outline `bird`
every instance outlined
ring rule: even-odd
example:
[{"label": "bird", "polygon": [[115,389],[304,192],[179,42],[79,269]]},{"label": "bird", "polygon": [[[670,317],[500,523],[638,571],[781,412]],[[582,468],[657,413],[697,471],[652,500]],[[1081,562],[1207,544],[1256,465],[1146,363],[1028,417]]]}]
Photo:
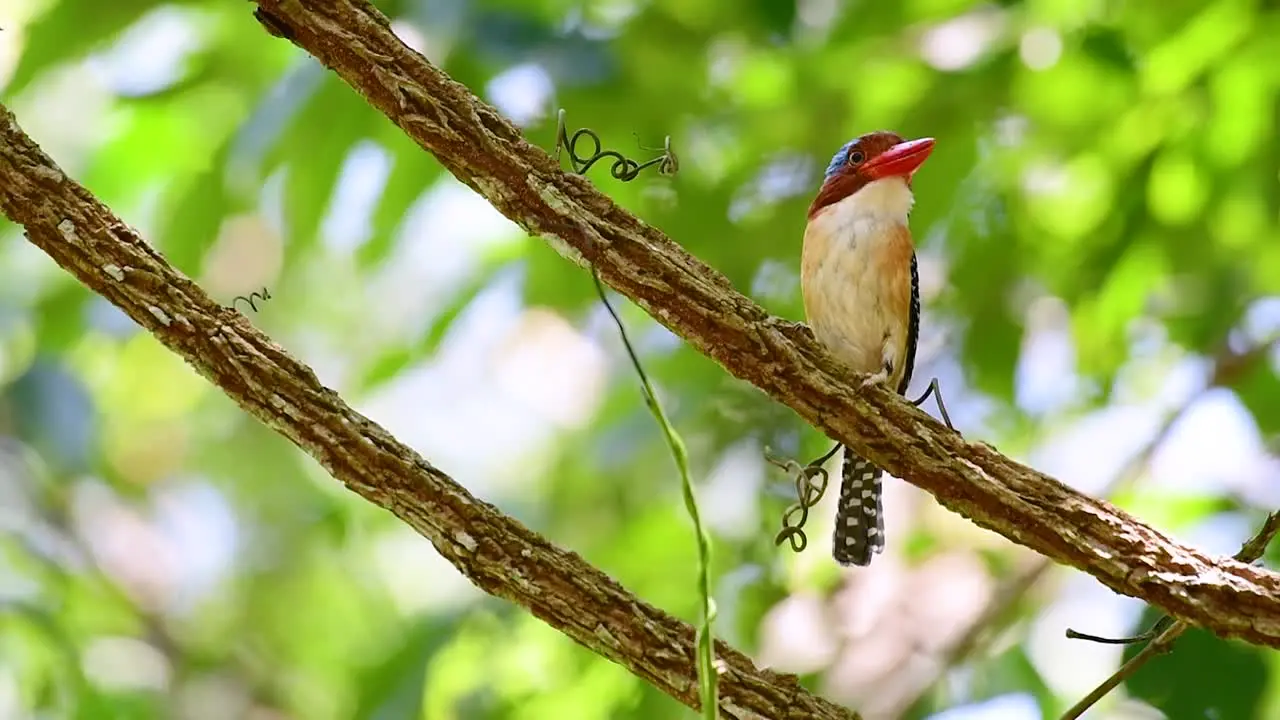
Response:
[{"label": "bird", "polygon": [[[934,150],[934,138],[906,139],[890,131],[876,131],[848,140],[832,157],[819,190],[809,206],[801,256],[801,292],[806,319],[816,340],[853,372],[869,375],[863,386],[879,382],[904,395],[911,380],[919,332],[920,303],[916,252],[907,221],[914,202],[912,177]],[[833,559],[842,566],[867,566],[885,544],[881,494],[883,471],[845,446],[832,547]]]}]

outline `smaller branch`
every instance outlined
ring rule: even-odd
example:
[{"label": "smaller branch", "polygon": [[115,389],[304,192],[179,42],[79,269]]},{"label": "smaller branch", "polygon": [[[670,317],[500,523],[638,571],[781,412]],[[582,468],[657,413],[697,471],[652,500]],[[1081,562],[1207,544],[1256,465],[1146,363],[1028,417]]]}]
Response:
[{"label": "smaller branch", "polygon": [[[1102,497],[1111,497],[1132,485],[1139,479],[1156,451],[1166,442],[1175,426],[1198,401],[1212,388],[1231,384],[1255,367],[1275,344],[1280,343],[1280,333],[1275,333],[1238,352],[1232,350],[1224,341],[1215,357],[1213,370],[1206,386],[1191,394],[1174,410],[1167,415],[1153,434],[1124,464],[1098,494]],[[992,600],[957,641],[944,651],[935,680],[921,685],[921,691],[904,698],[894,706],[897,712],[904,712],[918,701],[922,692],[936,683],[938,677],[977,651],[987,639],[1012,622],[1018,604],[1054,566],[1048,559],[1019,549],[1026,558],[1020,569],[997,589]],[[1155,639],[1170,625],[1167,615],[1142,634],[1126,638],[1104,638],[1066,629],[1067,637],[1111,644],[1131,644]]]},{"label": "smaller branch", "polygon": [[[1141,469],[1147,465],[1155,451],[1165,440],[1175,425],[1197,401],[1213,388],[1232,384],[1249,371],[1265,358],[1271,347],[1280,342],[1280,330],[1239,352],[1233,351],[1224,343],[1215,360],[1212,373],[1207,385],[1191,396],[1172,414],[1165,421],[1150,443],[1127,464],[1125,469],[1104,492],[1107,497],[1134,480]],[[1066,637],[1104,644],[1136,644],[1152,640],[1165,631],[1173,621],[1167,614],[1146,631],[1134,636],[1115,638],[1102,637],[1080,632],[1069,627],[1066,631]],[[1259,558],[1265,549],[1265,545],[1256,551]],[[1251,549],[1247,545],[1240,553],[1244,553]]]},{"label": "smaller branch", "polygon": [[[1138,636],[1139,640],[1155,636],[1142,650],[1127,661],[1115,672],[1064,714],[1060,720],[1075,720],[1105,696],[1134,674],[1156,655],[1170,652],[1173,644],[1190,626],[1186,623],[1163,615],[1149,631]],[[1270,513],[1258,533],[1246,543],[1233,558],[1239,561],[1251,564],[1261,558],[1267,546],[1280,530],[1280,511]],[[1109,639],[1088,636],[1068,630],[1068,636],[1106,643],[1119,643],[1133,640],[1133,638]]]},{"label": "smaller branch", "polygon": [[1252,563],[1259,561],[1266,549],[1276,534],[1280,533],[1280,511],[1269,513],[1261,531],[1243,546],[1234,557],[1241,562]]},{"label": "smaller branch", "polygon": [[[1102,644],[1124,645],[1137,644],[1154,639],[1156,635],[1166,629],[1167,623],[1157,622],[1149,630],[1134,636],[1113,638],[1093,635],[1077,631],[1068,627],[1065,633],[1068,639],[1077,639]],[[1164,616],[1161,620],[1166,620],[1169,616]]]},{"label": "smaller branch", "polygon": [[[1050,560],[1018,548],[1027,559],[1022,568],[996,591],[993,600],[957,641],[945,653],[940,667],[944,670],[958,664],[983,645],[983,640],[1008,622],[1019,602],[1048,572],[1054,565]],[[1201,390],[1168,415],[1157,430],[1111,479],[1099,494],[1103,497],[1109,497],[1136,481],[1156,450],[1166,441],[1176,423],[1203,394],[1206,390]]]},{"label": "smaller branch", "polygon": [[1179,621],[1169,627],[1152,641],[1118,670],[1062,716],[1062,720],[1075,720],[1105,696],[1134,674],[1154,656],[1168,652],[1172,644],[1188,627],[1185,623]]}]

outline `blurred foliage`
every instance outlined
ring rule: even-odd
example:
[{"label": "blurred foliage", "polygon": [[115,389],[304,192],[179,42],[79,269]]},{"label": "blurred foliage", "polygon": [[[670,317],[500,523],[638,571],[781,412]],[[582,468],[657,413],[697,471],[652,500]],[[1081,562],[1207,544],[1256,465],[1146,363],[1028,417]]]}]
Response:
[{"label": "blurred foliage", "polygon": [[[805,209],[828,157],[848,137],[880,127],[939,140],[914,184],[926,314],[917,387],[939,375],[959,427],[1092,492],[1105,486],[1114,457],[1147,441],[1147,421],[1126,422],[1135,407],[1171,412],[1226,351],[1243,351],[1280,327],[1280,149],[1277,145],[1280,8],[1259,0],[1147,3],[1088,0],[649,0],[404,0],[380,3],[407,42],[521,124],[533,143],[553,147],[556,108],[640,160],[668,134],[681,158],[680,176],[622,184],[595,170],[599,187],[702,258],[775,313],[801,318],[796,272]],[[648,601],[691,621],[698,616],[693,542],[676,475],[586,273],[491,216],[396,128],[303,54],[260,30],[243,1],[13,0],[0,5],[2,97],[47,152],[225,302],[268,285],[273,296],[251,319],[467,487],[604,569]],[[110,307],[72,280],[0,225],[0,515],[6,523],[0,577],[0,715],[17,717],[658,718],[690,716],[674,702],[511,606],[477,596],[415,535],[349,495],[288,443],[257,424]],[[975,717],[1025,717],[1062,711],[1121,662],[1120,653],[1060,640],[1065,614],[1124,633],[1139,626],[1138,606],[1097,591],[1075,604],[1085,579],[1062,570],[1020,601],[996,641],[936,672],[945,627],[961,627],[1017,566],[1012,549],[910,489],[891,488],[889,553],[870,570],[839,577],[819,539],[800,557],[771,545],[787,483],[759,462],[762,447],[808,458],[827,442],[628,305],[622,314],[689,450],[712,529],[720,635],[830,696],[879,716],[919,717],[971,706]],[[1280,433],[1280,352],[1265,353],[1197,403],[1215,403],[1193,431],[1173,435],[1116,502],[1171,532],[1231,553],[1277,494],[1276,436]],[[1119,718],[1143,701],[1172,718],[1276,717],[1280,712],[1280,667],[1273,654],[1192,632],[1098,711]],[[815,518],[812,536],[825,537],[830,519]]]}]

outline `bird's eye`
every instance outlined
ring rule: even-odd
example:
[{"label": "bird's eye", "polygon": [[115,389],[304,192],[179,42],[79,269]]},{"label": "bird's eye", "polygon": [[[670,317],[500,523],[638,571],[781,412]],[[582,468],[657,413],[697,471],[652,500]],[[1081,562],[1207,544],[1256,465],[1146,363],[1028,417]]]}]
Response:
[{"label": "bird's eye", "polygon": [[849,154],[849,165],[857,165],[861,164],[864,160],[864,154],[860,151],[855,151]]}]

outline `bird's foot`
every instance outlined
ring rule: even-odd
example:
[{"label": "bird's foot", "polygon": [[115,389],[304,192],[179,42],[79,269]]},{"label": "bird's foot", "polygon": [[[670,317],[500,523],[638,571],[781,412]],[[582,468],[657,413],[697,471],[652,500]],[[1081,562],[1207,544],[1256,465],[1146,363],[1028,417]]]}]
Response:
[{"label": "bird's foot", "polygon": [[890,372],[888,369],[884,369],[867,377],[862,381],[861,386],[864,389],[872,386],[873,385],[883,385],[889,380]]},{"label": "bird's foot", "polygon": [[779,329],[793,341],[811,341],[816,342],[815,336],[811,327],[804,323],[792,321],[779,320]]},{"label": "bird's foot", "polygon": [[915,406],[920,407],[930,396],[934,397],[942,419],[948,429],[955,430],[950,418],[943,398],[938,379],[935,377],[931,381],[929,386],[922,395],[918,399],[909,401]]}]

